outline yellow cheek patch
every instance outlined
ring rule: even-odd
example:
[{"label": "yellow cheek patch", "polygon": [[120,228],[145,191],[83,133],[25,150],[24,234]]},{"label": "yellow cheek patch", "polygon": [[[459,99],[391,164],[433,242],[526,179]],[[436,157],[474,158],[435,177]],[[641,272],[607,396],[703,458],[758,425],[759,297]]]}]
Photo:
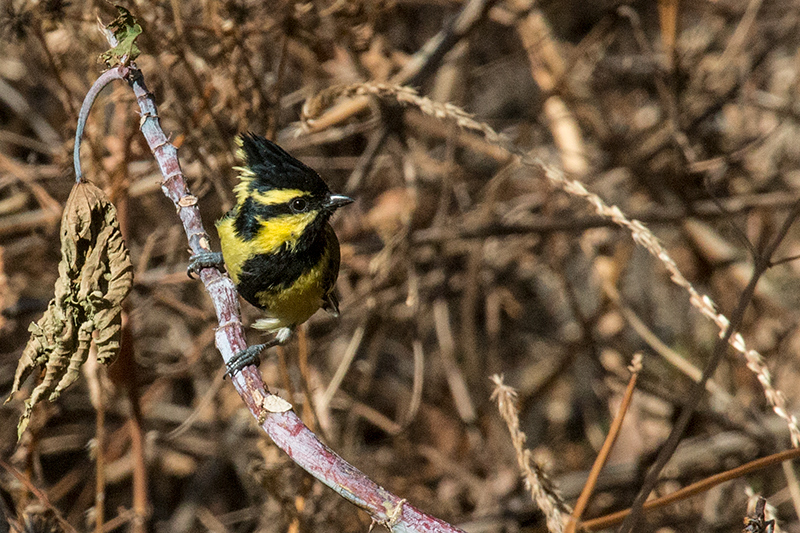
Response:
[{"label": "yellow cheek patch", "polygon": [[316,216],[316,212],[309,212],[291,215],[283,215],[271,218],[265,221],[261,221],[261,227],[252,241],[254,249],[261,253],[269,253],[277,249],[286,242],[289,249],[293,249],[297,241],[305,230],[306,226],[312,222]]},{"label": "yellow cheek patch", "polygon": [[236,234],[234,217],[226,217],[217,222],[217,227],[224,261],[229,274],[234,283],[238,284],[243,264],[249,259],[258,254],[268,254],[274,252],[285,243],[291,250],[296,244],[298,239],[316,216],[316,212],[311,212],[292,215],[283,215],[264,221],[260,221],[261,226],[252,240],[244,240]]}]

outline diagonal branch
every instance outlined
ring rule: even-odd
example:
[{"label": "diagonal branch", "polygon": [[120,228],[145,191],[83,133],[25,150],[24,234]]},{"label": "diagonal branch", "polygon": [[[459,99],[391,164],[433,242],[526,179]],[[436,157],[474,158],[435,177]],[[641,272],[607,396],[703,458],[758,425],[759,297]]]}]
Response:
[{"label": "diagonal branch", "polygon": [[[302,468],[346,499],[369,513],[373,520],[398,533],[409,532],[460,532],[458,528],[424,513],[375,483],[321,442],[302,422],[287,402],[269,393],[256,367],[247,367],[232,378],[232,383],[266,434]],[[185,231],[193,254],[211,251],[208,236],[204,229],[195,197],[188,192],[177,155],[177,148],[171,144],[161,128],[153,96],[147,91],[142,73],[132,64],[112,69],[101,75],[90,90],[82,107],[76,139],[75,153],[79,154],[81,133],[93,101],[102,88],[112,81],[125,79],[131,87],[141,110],[140,128],[163,174],[162,190],[174,204]],[[226,363],[237,353],[247,347],[240,316],[238,295],[230,278],[215,268],[204,268],[199,275],[212,300],[219,322],[215,337],[216,345]]]}]

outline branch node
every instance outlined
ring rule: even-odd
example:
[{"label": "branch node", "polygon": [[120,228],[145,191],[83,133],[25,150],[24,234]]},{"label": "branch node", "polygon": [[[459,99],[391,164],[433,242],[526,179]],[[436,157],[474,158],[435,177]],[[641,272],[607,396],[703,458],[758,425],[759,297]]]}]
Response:
[{"label": "branch node", "polygon": [[407,503],[407,499],[401,499],[396,506],[392,507],[390,503],[385,504],[387,511],[387,519],[381,523],[391,531],[396,524],[398,523],[402,516],[403,505]]},{"label": "branch node", "polygon": [[269,393],[263,397],[260,403],[261,409],[257,418],[259,425],[263,425],[266,421],[267,417],[272,413],[281,413],[286,412],[292,409],[292,404],[279,396]]},{"label": "branch node", "polygon": [[196,196],[189,194],[183,196],[178,200],[178,204],[181,208],[197,206],[198,200]]}]

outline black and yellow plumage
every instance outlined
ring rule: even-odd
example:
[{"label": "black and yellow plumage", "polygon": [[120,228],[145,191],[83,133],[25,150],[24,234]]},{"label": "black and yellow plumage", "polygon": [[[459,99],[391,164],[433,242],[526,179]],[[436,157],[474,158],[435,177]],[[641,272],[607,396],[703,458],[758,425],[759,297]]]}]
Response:
[{"label": "black and yellow plumage", "polygon": [[[267,139],[253,134],[244,134],[238,140],[240,147],[238,154],[244,165],[238,168],[240,181],[234,189],[236,204],[216,225],[220,239],[224,263],[238,291],[245,300],[264,311],[265,317],[257,320],[253,327],[277,334],[269,344],[250,347],[227,364],[231,373],[256,362],[263,348],[286,341],[295,327],[309,319],[321,307],[337,315],[338,305],[334,292],[340,261],[339,243],[329,220],[335,210],[353,201],[349,197],[332,193],[316,172]],[[189,267],[195,270],[219,261],[219,255],[195,257]]]}]

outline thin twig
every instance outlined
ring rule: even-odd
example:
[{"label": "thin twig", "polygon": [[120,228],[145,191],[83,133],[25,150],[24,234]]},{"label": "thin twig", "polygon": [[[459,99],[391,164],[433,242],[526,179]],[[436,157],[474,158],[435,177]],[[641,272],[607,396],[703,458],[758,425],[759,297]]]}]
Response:
[{"label": "thin twig", "polygon": [[798,483],[798,478],[791,461],[785,461],[781,464],[787,485],[796,516],[800,517],[800,483]]},{"label": "thin twig", "polygon": [[22,95],[8,82],[0,76],[0,100],[10,108],[20,120],[26,121],[40,141],[35,141],[8,131],[3,132],[2,139],[23,144],[28,144],[32,147],[45,153],[55,153],[55,147],[60,145],[62,140],[59,134],[41,114],[31,107]]},{"label": "thin twig", "polygon": [[73,160],[76,179],[76,183],[81,183],[82,179],[82,175],[80,159],[80,149],[82,136],[91,108],[100,92],[109,84],[114,81],[124,79],[125,70],[115,68],[107,71],[100,75],[90,88],[85,97],[78,116],[73,153]]},{"label": "thin twig", "polygon": [[424,379],[425,359],[422,343],[419,339],[414,339],[412,345],[414,364],[412,392],[408,407],[404,413],[402,419],[402,425],[406,426],[414,420],[421,405]]},{"label": "thin twig", "polygon": [[470,424],[475,422],[477,415],[466,380],[455,358],[455,340],[450,324],[450,316],[447,303],[444,299],[440,298],[433,302],[434,327],[440,348],[439,354],[453,401],[461,419],[466,423]]},{"label": "thin twig", "polygon": [[[275,140],[275,136],[278,129],[278,124],[280,113],[280,104],[280,96],[284,81],[289,55],[288,51],[289,47],[290,38],[288,34],[284,34],[280,50],[279,60],[274,84],[270,92],[271,98],[268,100],[262,96],[262,105],[270,104],[268,113],[266,137],[271,140]],[[262,94],[259,78],[252,67],[247,53],[244,53],[245,63],[249,69],[255,81],[257,91]],[[242,48],[244,48],[244,42],[242,42]]]},{"label": "thin twig", "polygon": [[340,386],[350,367],[361,344],[365,331],[366,324],[362,322],[355,330],[333,377],[329,383],[318,404],[318,408],[323,411],[328,409],[330,403]]},{"label": "thin twig", "polygon": [[[105,521],[105,500],[106,488],[105,465],[105,449],[106,439],[104,394],[100,366],[93,354],[87,360],[83,367],[83,371],[89,390],[90,400],[96,412],[95,423],[94,452],[95,458],[95,500],[94,505],[95,533],[103,533],[103,525]],[[93,346],[92,351],[97,350]]]},{"label": "thin twig", "polygon": [[[688,498],[706,491],[713,487],[725,482],[768,467],[780,463],[800,457],[800,449],[794,448],[752,461],[730,470],[714,475],[662,497],[651,500],[645,503],[643,509],[648,512]],[[580,526],[584,529],[594,531],[608,528],[621,522],[630,514],[631,508],[608,515],[581,522]]]},{"label": "thin twig", "polygon": [[165,435],[163,440],[170,441],[175,440],[191,428],[195,421],[199,419],[203,412],[211,406],[224,381],[225,369],[220,368],[215,375],[211,383],[203,394],[190,415],[185,418],[182,423]]},{"label": "thin twig", "polygon": [[303,406],[303,418],[306,424],[312,431],[316,431],[318,427],[313,397],[311,390],[312,385],[311,380],[311,374],[308,362],[309,353],[308,330],[307,325],[303,324],[299,329],[297,337],[298,353],[298,365],[301,377],[301,387],[303,394],[304,401]]},{"label": "thin twig", "polygon": [[276,347],[276,351],[278,366],[278,371],[281,383],[289,399],[293,402],[297,402],[298,400],[294,386],[289,373],[289,367],[287,359],[287,351],[285,347],[280,345]]},{"label": "thin twig", "polygon": [[630,367],[631,375],[620,406],[611,425],[607,436],[593,465],[583,489],[576,503],[572,514],[565,527],[565,533],[574,533],[583,513],[586,508],[595,487],[601,471],[604,466],[618,436],[625,416],[632,400],[636,385],[642,366],[642,354],[636,353]]},{"label": "thin twig", "polygon": [[15,468],[0,458],[0,466],[11,474],[37,498],[41,503],[46,508],[53,513],[62,528],[69,533],[78,533],[76,529],[65,519],[57,508],[53,506],[46,494],[37,487],[25,476]]},{"label": "thin twig", "polygon": [[127,510],[121,510],[118,515],[110,520],[104,524],[103,529],[103,533],[109,533],[126,524],[132,521],[135,516],[135,512],[129,509]]},{"label": "thin twig", "polygon": [[[133,508],[134,516],[132,520],[132,533],[144,533],[147,529],[147,520],[151,513],[148,492],[148,477],[144,446],[145,436],[143,426],[143,419],[138,388],[133,384],[128,384],[127,391],[131,412],[128,422],[131,435],[131,453],[133,460]],[[132,345],[132,336],[130,336],[127,345]],[[134,373],[130,378],[135,381],[136,377]],[[131,365],[135,368],[135,362]]]}]

